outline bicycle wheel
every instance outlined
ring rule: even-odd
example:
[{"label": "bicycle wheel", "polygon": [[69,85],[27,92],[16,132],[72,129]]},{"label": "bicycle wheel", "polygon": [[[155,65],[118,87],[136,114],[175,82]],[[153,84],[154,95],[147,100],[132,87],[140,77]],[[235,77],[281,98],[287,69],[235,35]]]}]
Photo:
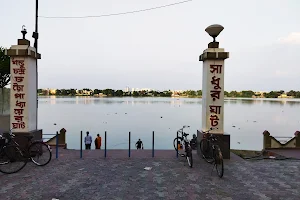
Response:
[{"label": "bicycle wheel", "polygon": [[24,156],[22,152],[19,148],[20,147],[11,145],[9,146],[5,146],[3,149],[3,153],[0,159],[0,172],[7,174],[10,174],[15,173],[19,171],[25,167],[27,163],[28,159],[24,157]]},{"label": "bicycle wheel", "polygon": [[206,139],[202,139],[200,142],[200,148],[202,155],[202,157],[207,161],[205,162],[212,163],[213,163],[214,159],[213,158],[213,154],[212,150],[209,146],[209,141]]},{"label": "bicycle wheel", "polygon": [[186,157],[189,167],[192,168],[193,166],[193,159],[192,152],[190,149],[189,152],[188,152]]},{"label": "bicycle wheel", "polygon": [[173,145],[176,152],[178,147],[178,143],[179,141],[181,145],[183,142],[183,138],[182,137],[178,137],[178,141],[177,138],[174,138],[173,143]]},{"label": "bicycle wheel", "polygon": [[34,142],[29,146],[28,151],[31,159],[34,164],[38,166],[44,166],[48,164],[51,160],[52,156],[52,154],[51,150],[49,146],[43,142],[39,141],[35,141],[37,142]]},{"label": "bicycle wheel", "polygon": [[220,178],[222,178],[224,174],[224,169],[223,158],[222,153],[219,147],[217,146],[216,145],[215,152],[215,160],[214,158],[215,162],[214,160],[215,164],[217,173]]}]

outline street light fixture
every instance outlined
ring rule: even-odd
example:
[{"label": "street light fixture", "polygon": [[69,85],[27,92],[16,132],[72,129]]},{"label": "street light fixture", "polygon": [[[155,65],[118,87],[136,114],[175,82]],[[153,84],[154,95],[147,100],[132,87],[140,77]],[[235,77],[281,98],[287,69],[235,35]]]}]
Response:
[{"label": "street light fixture", "polygon": [[221,33],[224,28],[224,27],[218,24],[214,24],[209,26],[204,30],[212,37],[213,37],[213,42],[216,42],[215,38]]}]

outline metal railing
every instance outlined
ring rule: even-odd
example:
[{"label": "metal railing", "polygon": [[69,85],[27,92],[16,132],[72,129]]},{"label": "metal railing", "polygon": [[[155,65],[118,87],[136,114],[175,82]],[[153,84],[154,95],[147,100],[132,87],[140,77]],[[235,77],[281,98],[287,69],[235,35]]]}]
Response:
[{"label": "metal railing", "polygon": [[[59,155],[59,134],[58,132],[55,134],[43,134],[43,140],[48,140],[48,141],[54,138],[55,136],[56,144],[55,142],[56,155],[56,159],[58,159]],[[128,156],[129,158],[132,157],[131,151],[132,147],[131,145],[132,141],[132,133],[130,132],[128,132]],[[155,133],[156,132],[152,131],[152,139],[151,144],[152,142],[151,149],[151,157],[154,158],[155,156]],[[80,151],[79,149],[80,156],[79,154],[80,159],[82,159],[84,155],[83,152],[83,142],[84,144],[83,137],[83,131],[81,131],[80,134]],[[107,131],[105,131],[104,136],[104,158],[107,158],[108,156],[107,141]],[[179,152],[178,153],[178,148],[177,146],[175,153],[176,151],[176,158],[178,158]],[[179,136],[177,131],[177,133],[177,139]],[[49,137],[44,137],[44,136],[48,136]],[[178,144],[177,145],[178,147]]]},{"label": "metal railing", "polygon": [[[81,131],[80,134],[80,157],[82,160],[83,156],[83,131]],[[106,159],[107,155],[107,131],[105,131],[104,138],[104,156]],[[131,132],[129,132],[128,135],[128,156],[130,159],[131,155]],[[152,157],[156,156],[155,155],[155,134],[153,130],[152,135]]]},{"label": "metal railing", "polygon": [[[55,146],[56,150],[56,159],[58,159],[58,142],[59,144],[58,139],[59,134],[57,131],[56,134],[43,134],[42,138],[43,142],[44,140],[48,140],[48,141],[54,138],[55,135],[56,142]],[[49,136],[53,136],[51,137],[46,137],[45,139],[44,135]]]}]

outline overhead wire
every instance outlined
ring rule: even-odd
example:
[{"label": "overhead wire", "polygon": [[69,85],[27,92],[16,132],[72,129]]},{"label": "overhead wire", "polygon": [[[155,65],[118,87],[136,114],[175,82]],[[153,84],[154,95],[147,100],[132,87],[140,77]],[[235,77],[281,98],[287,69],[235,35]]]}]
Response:
[{"label": "overhead wire", "polygon": [[65,19],[72,19],[89,18],[96,18],[105,17],[114,16],[130,14],[142,12],[158,9],[168,7],[177,5],[190,2],[194,0],[184,0],[186,1],[175,2],[177,3],[168,4],[160,6],[154,7],[138,10],[123,12],[117,13],[105,14],[101,15],[81,16],[39,16],[39,18],[48,18]]}]

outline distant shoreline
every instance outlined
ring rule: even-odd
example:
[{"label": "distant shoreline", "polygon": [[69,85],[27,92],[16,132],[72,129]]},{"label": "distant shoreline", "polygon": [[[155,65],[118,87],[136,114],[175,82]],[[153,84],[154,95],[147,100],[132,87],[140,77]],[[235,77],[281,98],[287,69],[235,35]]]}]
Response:
[{"label": "distant shoreline", "polygon": [[[170,97],[152,96],[136,96],[138,97],[130,96],[100,96],[102,97],[97,96],[81,95],[73,95],[75,96],[69,95],[37,95],[40,97],[82,97],[99,98],[129,98],[127,97],[136,98],[174,98],[172,99],[181,98],[197,98],[202,99],[202,96],[188,96]],[[276,98],[258,97],[255,98],[251,97],[224,97],[224,99],[274,99],[272,100],[276,99],[280,100],[284,99],[286,100],[288,99],[291,100],[293,99],[296,100],[300,98]]]}]

